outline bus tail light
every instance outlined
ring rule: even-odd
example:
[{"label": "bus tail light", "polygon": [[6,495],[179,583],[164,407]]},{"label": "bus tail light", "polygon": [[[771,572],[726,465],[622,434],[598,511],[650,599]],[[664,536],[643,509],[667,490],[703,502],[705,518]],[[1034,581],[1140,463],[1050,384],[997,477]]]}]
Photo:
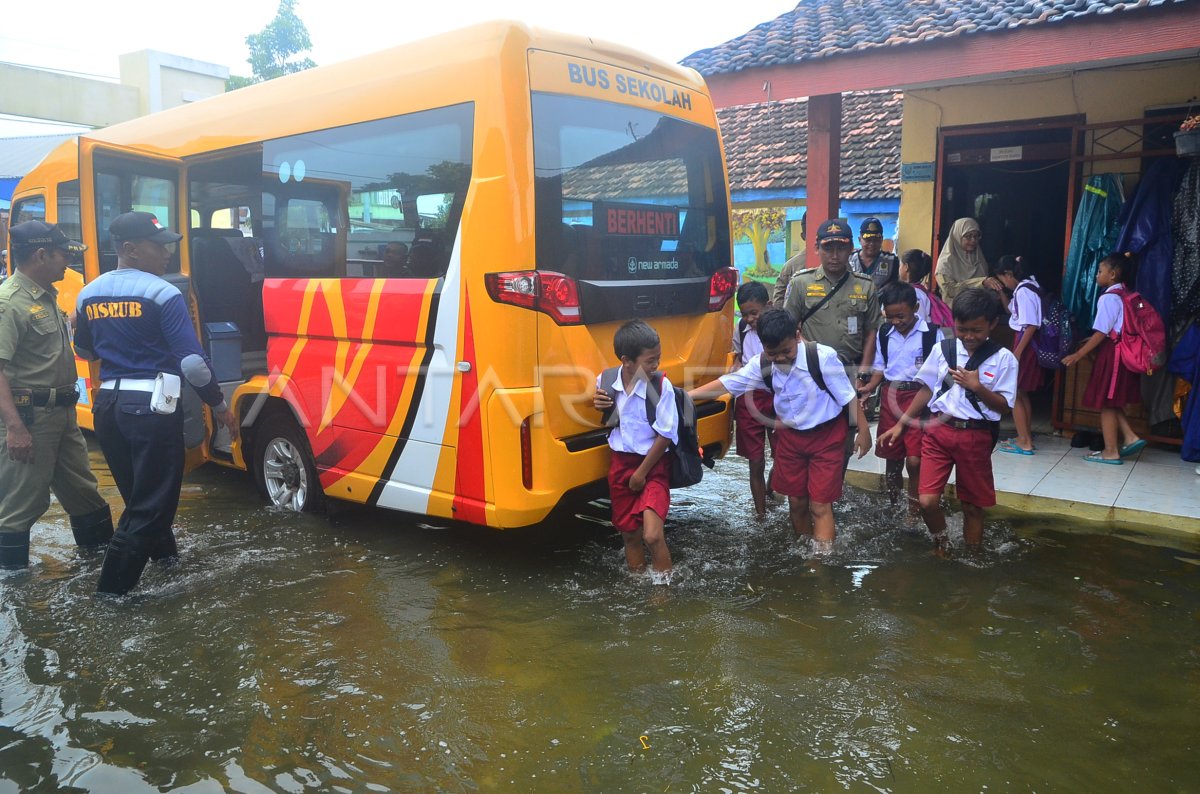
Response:
[{"label": "bus tail light", "polygon": [[739,271],[733,267],[721,268],[714,272],[710,279],[710,290],[708,312],[720,311],[735,293],[740,279]]},{"label": "bus tail light", "polygon": [[582,322],[578,288],[574,279],[559,273],[533,270],[527,271],[492,273],[485,275],[485,282],[488,293],[497,302],[528,308],[548,314],[560,325],[574,325]]},{"label": "bus tail light", "polygon": [[526,417],[522,423],[520,430],[521,460],[522,470],[522,481],[526,490],[532,490],[532,481],[533,477],[532,464],[532,447],[530,423],[530,417]]}]

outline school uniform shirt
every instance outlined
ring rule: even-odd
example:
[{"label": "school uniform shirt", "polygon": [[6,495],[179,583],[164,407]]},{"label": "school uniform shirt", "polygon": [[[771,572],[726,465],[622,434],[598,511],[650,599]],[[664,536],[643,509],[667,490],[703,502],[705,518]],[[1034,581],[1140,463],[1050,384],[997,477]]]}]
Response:
[{"label": "school uniform shirt", "polygon": [[1043,321],[1041,299],[1035,290],[1040,288],[1035,278],[1031,277],[1020,282],[1014,290],[1010,305],[1009,327],[1015,331],[1021,331],[1023,327],[1028,326],[1040,327]]},{"label": "school uniform shirt", "polygon": [[1118,284],[1110,287],[1098,298],[1095,318],[1092,326],[1094,331],[1098,331],[1107,335],[1120,334],[1123,327],[1123,286]]},{"label": "school uniform shirt", "polygon": [[647,379],[636,378],[632,393],[626,394],[619,368],[609,383],[601,383],[605,373],[598,375],[596,383],[597,390],[602,390],[606,387],[616,392],[615,409],[619,417],[619,424],[611,430],[607,441],[612,451],[643,455],[647,454],[658,436],[663,436],[673,444],[678,444],[678,413],[674,398],[672,385],[665,375],[662,379],[660,396],[653,421],[648,420],[646,406]]},{"label": "school uniform shirt", "polygon": [[[840,415],[843,407],[856,398],[856,391],[850,383],[844,367],[833,348],[818,344],[817,351],[822,375],[830,391],[837,397],[836,401],[816,384],[809,373],[804,346],[799,344],[794,365],[783,370],[772,362],[771,366],[774,395],[773,401],[777,420],[796,430],[808,430]],[[720,380],[731,395],[738,396],[757,389],[766,390],[759,361],[754,359],[735,372],[721,376]]]},{"label": "school uniform shirt", "polygon": [[927,323],[931,322],[930,321],[931,301],[928,295],[924,290],[914,288],[917,298],[918,304],[916,314],[920,319]]},{"label": "school uniform shirt", "polygon": [[[1018,373],[1018,363],[1011,351],[1003,348],[982,362],[978,370],[980,381],[983,386],[1001,395],[1010,408],[1014,405]],[[955,384],[943,394],[929,403],[929,409],[935,413],[944,413],[958,419],[969,420],[985,419],[995,421],[1000,419],[999,413],[991,409],[980,400],[981,416],[972,403],[965,388]],[[927,386],[936,396],[949,370],[948,365],[939,345],[934,347],[929,357],[918,371],[915,379]],[[956,340],[958,365],[963,366],[970,358],[961,341]]]},{"label": "school uniform shirt", "polygon": [[747,327],[744,337],[735,333],[733,341],[733,350],[738,363],[743,366],[753,360],[757,360],[765,350],[755,329]]},{"label": "school uniform shirt", "polygon": [[[877,344],[874,357],[873,371],[882,372],[886,381],[890,382],[915,380],[916,374],[924,363],[923,336],[931,326],[919,317],[907,335],[903,335],[893,326],[889,326],[885,332],[888,337],[888,360],[884,362],[882,352],[882,346]],[[935,346],[944,338],[945,329],[938,329]]]}]

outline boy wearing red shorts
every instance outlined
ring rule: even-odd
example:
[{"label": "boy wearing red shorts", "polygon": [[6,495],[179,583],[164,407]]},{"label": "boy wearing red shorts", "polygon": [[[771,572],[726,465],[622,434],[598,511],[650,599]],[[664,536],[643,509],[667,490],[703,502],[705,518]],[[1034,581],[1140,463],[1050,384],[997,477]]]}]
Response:
[{"label": "boy wearing red shorts", "polygon": [[[910,283],[890,282],[880,289],[880,300],[887,321],[878,331],[871,379],[859,389],[859,395],[870,395],[881,382],[879,432],[880,437],[893,427],[911,404],[922,385],[914,378],[932,350],[945,337],[942,329],[928,323],[919,316],[919,305],[916,291]],[[886,461],[885,481],[892,506],[897,505],[905,468],[908,475],[908,508],[910,517],[919,514],[919,479],[923,434],[920,425],[907,429],[896,443],[890,445],[876,444],[875,455]]]},{"label": "boy wearing red shorts", "polygon": [[1015,401],[1018,367],[1016,358],[989,338],[1003,312],[999,297],[990,289],[970,288],[958,293],[953,306],[956,340],[946,340],[936,346],[915,376],[922,386],[895,426],[879,436],[879,443],[885,447],[897,444],[917,423],[926,406],[931,410],[922,441],[919,495],[921,513],[936,543],[944,545],[946,521],[940,499],[952,469],[956,469],[956,490],[963,509],[964,542],[972,547],[982,543],[984,509],[995,505],[996,498],[991,458],[1001,415],[1010,411]]},{"label": "boy wearing red shorts", "polygon": [[[748,459],[750,487],[756,513],[760,519],[765,516],[767,500],[766,455],[767,445],[774,428],[773,394],[765,390],[753,390],[737,399],[734,411],[736,450],[737,455]],[[760,283],[751,281],[741,284],[737,291],[737,300],[741,318],[733,340],[734,362],[732,372],[740,369],[751,361],[757,361],[763,352],[763,346],[756,330],[758,319],[767,307],[769,298],[766,288]]]},{"label": "boy wearing red shorts", "polygon": [[[647,548],[655,577],[668,583],[672,564],[663,529],[670,504],[670,460],[666,455],[669,445],[678,443],[678,414],[671,384],[665,376],[656,376],[661,357],[660,339],[654,329],[640,319],[624,323],[614,336],[614,350],[622,365],[614,372],[607,370],[597,376],[594,406],[606,415],[606,423],[612,428],[608,437],[611,459],[608,477],[613,524],[621,534],[628,566],[632,571],[643,572],[647,565]],[[649,415],[647,392],[653,376],[659,395],[653,416]],[[608,393],[615,393],[615,405]]]},{"label": "boy wearing red shorts", "polygon": [[689,392],[694,400],[711,399],[727,394],[738,396],[759,388],[772,391],[775,414],[775,466],[771,480],[774,490],[789,497],[790,520],[797,536],[811,536],[818,551],[829,551],[836,534],[832,505],[842,494],[845,437],[848,431],[847,410],[855,411],[858,419],[856,447],[861,458],[871,448],[870,432],[855,391],[833,348],[804,341],[790,313],[775,308],[760,314],[757,331],[765,352],[742,368]]}]

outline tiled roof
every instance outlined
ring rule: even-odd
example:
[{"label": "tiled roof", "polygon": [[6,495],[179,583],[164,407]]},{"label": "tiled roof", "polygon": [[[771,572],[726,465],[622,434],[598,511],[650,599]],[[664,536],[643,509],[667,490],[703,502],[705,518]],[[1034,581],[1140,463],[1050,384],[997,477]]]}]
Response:
[{"label": "tiled roof", "polygon": [[851,52],[904,45],[1041,24],[1061,23],[1075,18],[1130,11],[1156,6],[1180,4],[1187,0],[801,0],[793,10],[762,24],[743,35],[684,58],[681,63],[708,75],[712,75],[816,59]]},{"label": "tiled roof", "polygon": [[[807,100],[785,100],[768,103],[728,107],[717,111],[726,150],[731,190],[775,190],[804,187],[806,180],[807,122]],[[903,94],[896,92],[851,92],[843,96],[841,195],[844,199],[895,198],[900,196],[900,150]]]}]

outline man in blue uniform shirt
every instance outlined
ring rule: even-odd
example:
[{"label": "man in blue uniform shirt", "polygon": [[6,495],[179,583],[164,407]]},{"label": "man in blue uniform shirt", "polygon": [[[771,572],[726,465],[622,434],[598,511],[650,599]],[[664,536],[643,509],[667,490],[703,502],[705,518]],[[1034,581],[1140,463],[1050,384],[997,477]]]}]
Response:
[{"label": "man in blue uniform shirt", "polygon": [[[75,351],[81,358],[100,361],[101,382],[94,408],[96,436],[126,506],[107,551],[97,591],[123,595],[136,585],[148,559],[169,559],[177,554],[172,526],[178,504],[184,466],[183,415],[178,408],[178,383],[185,379],[231,433],[237,434],[237,421],[225,401],[195,333],[185,300],[179,289],[162,278],[180,235],[164,228],[150,212],[128,212],[117,217],[109,227],[119,266],[88,284],[79,294]],[[174,381],[174,401],[155,395],[156,380],[169,398]]]}]

